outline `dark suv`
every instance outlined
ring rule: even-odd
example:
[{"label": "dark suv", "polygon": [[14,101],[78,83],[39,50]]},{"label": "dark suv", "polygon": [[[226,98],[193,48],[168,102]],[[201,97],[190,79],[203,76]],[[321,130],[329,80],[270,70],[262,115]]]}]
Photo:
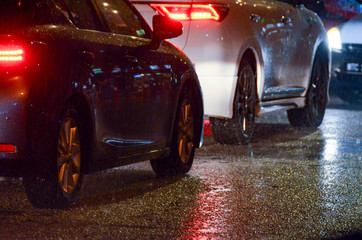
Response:
[{"label": "dark suv", "polygon": [[189,171],[193,162],[194,150],[202,143],[203,121],[203,107],[202,96],[197,76],[189,59],[178,49],[162,39],[176,37],[182,33],[182,24],[159,16],[154,18],[153,32],[136,10],[127,0],[1,0],[0,5],[0,175],[5,176],[22,176],[26,192],[31,203],[36,207],[61,208],[70,206],[74,201],[79,190],[83,174],[139,161],[150,160],[153,170],[160,175],[182,175]]}]

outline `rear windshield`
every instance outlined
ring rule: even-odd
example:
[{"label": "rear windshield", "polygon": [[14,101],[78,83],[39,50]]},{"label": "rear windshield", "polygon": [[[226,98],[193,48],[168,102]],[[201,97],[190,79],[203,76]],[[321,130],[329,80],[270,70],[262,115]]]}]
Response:
[{"label": "rear windshield", "polygon": [[0,0],[0,33],[9,32],[34,24],[37,8],[37,1],[31,0]]}]

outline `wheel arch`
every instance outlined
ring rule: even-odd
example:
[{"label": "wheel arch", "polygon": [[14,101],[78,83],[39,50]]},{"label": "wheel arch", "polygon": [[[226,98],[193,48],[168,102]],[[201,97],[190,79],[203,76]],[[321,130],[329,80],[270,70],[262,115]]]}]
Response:
[{"label": "wheel arch", "polygon": [[[331,57],[329,49],[329,46],[327,42],[323,41],[317,46],[315,54],[315,56],[322,56],[323,61],[324,61],[329,64],[331,61]],[[328,74],[330,71],[330,67],[328,67]]]},{"label": "wheel arch", "polygon": [[244,60],[248,61],[251,65],[252,68],[255,74],[257,71],[257,62],[256,57],[254,51],[250,48],[249,48],[245,50],[241,58],[239,65],[238,73],[239,75],[240,71],[241,62]]},{"label": "wheel arch", "polygon": [[311,84],[311,80],[313,72],[313,69],[314,63],[318,57],[321,57],[322,61],[326,63],[327,64],[327,68],[328,74],[327,72],[328,80],[328,85],[327,90],[328,88],[327,95],[327,100],[329,103],[329,89],[331,73],[331,55],[328,44],[325,39],[325,41],[322,41],[316,46],[315,53],[313,56],[313,59],[310,70],[309,78],[308,91],[309,89]]}]

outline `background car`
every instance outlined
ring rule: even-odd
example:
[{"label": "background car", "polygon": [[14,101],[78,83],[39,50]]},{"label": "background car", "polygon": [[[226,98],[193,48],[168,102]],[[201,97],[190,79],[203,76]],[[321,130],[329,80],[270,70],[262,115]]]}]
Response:
[{"label": "background car", "polygon": [[199,77],[204,96],[205,114],[210,117],[213,136],[218,142],[230,144],[249,142],[253,133],[255,117],[277,110],[288,110],[288,116],[291,124],[300,127],[318,127],[322,122],[328,99],[329,71],[330,67],[330,53],[328,47],[328,41],[324,27],[319,17],[313,12],[305,8],[303,3],[311,3],[315,1],[289,0],[242,0],[218,0],[214,1],[204,0],[197,1],[187,0],[180,1],[158,0],[133,0],[134,4],[149,23],[155,14],[159,14],[181,20],[184,26],[184,34],[172,41],[182,49],[195,64],[196,70]]},{"label": "background car", "polygon": [[361,5],[362,1],[360,0],[322,0],[324,1],[320,1],[325,4],[324,5],[325,10],[331,14],[335,15],[339,15],[344,17],[347,19],[349,19],[361,13],[362,13],[362,7]]},{"label": "background car", "polygon": [[202,96],[197,76],[189,59],[173,45],[162,39],[176,37],[182,33],[182,24],[160,16],[154,18],[153,32],[132,5],[127,0],[1,0],[0,5],[0,172],[2,176],[23,176],[25,189],[31,203],[36,207],[53,208],[69,207],[75,200],[81,184],[83,174],[108,168],[151,159],[152,168],[158,175],[183,175],[191,169],[195,149],[202,143],[203,119],[203,109]]},{"label": "background car", "polygon": [[342,99],[348,102],[362,102],[362,35],[361,31],[362,27],[362,14],[360,14],[348,21],[336,27],[332,28],[328,31],[329,42],[332,53],[332,67],[331,90]]},{"label": "background car", "polygon": [[362,0],[318,0],[316,1],[312,2],[305,5],[307,8],[315,12],[319,15],[323,22],[327,30],[340,24],[350,19],[359,14],[362,14]]}]

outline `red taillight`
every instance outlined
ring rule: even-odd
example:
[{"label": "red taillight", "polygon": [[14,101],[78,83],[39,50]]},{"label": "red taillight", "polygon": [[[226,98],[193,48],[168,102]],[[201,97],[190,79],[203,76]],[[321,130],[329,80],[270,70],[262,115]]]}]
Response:
[{"label": "red taillight", "polygon": [[23,61],[23,57],[24,51],[21,49],[12,49],[10,50],[0,50],[0,61],[3,62],[18,62]]},{"label": "red taillight", "polygon": [[210,6],[200,5],[193,5],[191,9],[191,18],[192,20],[199,19],[207,19],[214,20],[218,21],[220,18],[219,14]]},{"label": "red taillight", "polygon": [[0,153],[9,152],[16,152],[16,150],[14,145],[6,144],[0,144]]},{"label": "red taillight", "polygon": [[211,20],[220,21],[225,18],[226,14],[227,14],[228,8],[224,6],[218,6],[210,4],[170,4],[164,3],[166,4],[160,4],[152,3],[149,5],[161,14],[161,15],[170,17],[170,18],[178,20]]},{"label": "red taillight", "polygon": [[24,60],[24,53],[25,55],[23,48],[15,45],[9,44],[11,45],[4,45],[0,44],[0,66],[16,66],[23,62]]}]

